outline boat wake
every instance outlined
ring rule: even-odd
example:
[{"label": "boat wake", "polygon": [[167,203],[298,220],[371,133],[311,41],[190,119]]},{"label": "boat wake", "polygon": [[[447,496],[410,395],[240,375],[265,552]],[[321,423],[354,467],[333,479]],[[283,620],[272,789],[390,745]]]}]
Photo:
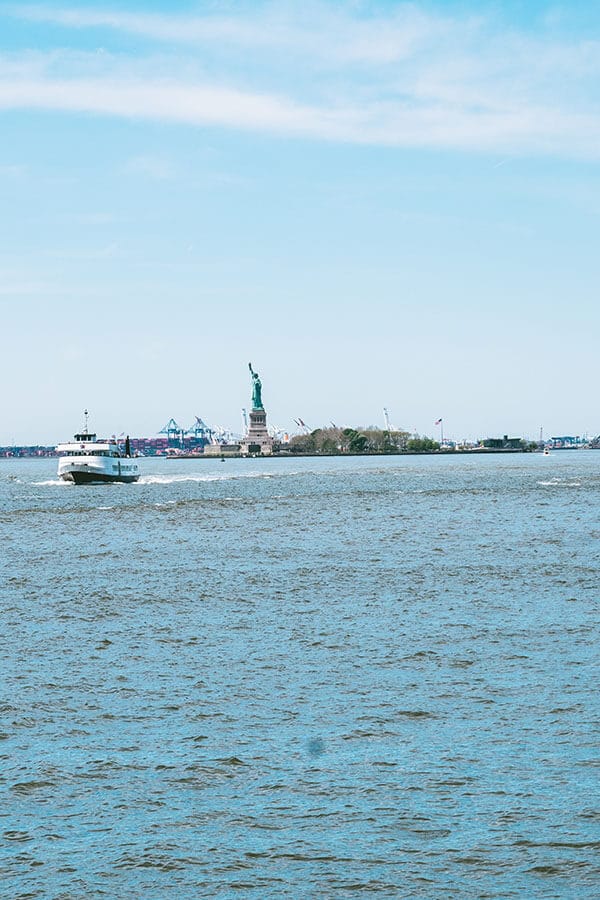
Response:
[{"label": "boat wake", "polygon": [[71,487],[74,486],[72,482],[69,482],[62,479],[51,479],[47,480],[30,482],[33,486],[67,486]]},{"label": "boat wake", "polygon": [[178,475],[149,475],[141,476],[137,484],[140,485],[165,485],[183,483],[191,483],[224,482],[242,479],[255,478],[267,479],[275,477],[273,474],[263,473],[247,473],[245,474],[217,475],[196,475],[192,474]]}]

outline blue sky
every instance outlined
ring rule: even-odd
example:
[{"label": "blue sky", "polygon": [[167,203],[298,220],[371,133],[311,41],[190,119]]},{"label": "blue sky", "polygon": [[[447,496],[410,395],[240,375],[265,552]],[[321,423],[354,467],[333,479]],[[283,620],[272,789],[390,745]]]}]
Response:
[{"label": "blue sky", "polygon": [[382,424],[385,405],[394,425],[432,435],[436,418],[443,416],[447,433],[457,438],[502,434],[600,433],[596,393],[600,189],[600,6],[594,2],[267,3],[0,3],[0,274],[2,410],[0,443],[61,440],[78,426],[86,405],[98,431],[153,435],[171,416],[188,426],[197,414],[212,424],[239,429],[241,407],[249,403],[248,360],[260,372],[270,421],[288,430],[299,415],[312,427],[327,424]]}]

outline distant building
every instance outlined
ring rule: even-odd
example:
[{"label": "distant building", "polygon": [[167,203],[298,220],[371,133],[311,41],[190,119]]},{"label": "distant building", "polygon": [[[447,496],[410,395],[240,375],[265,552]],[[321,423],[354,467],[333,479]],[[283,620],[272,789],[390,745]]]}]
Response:
[{"label": "distant building", "polygon": [[487,449],[504,450],[519,450],[523,449],[525,443],[521,437],[509,437],[505,435],[501,438],[488,438],[482,441],[482,446]]}]

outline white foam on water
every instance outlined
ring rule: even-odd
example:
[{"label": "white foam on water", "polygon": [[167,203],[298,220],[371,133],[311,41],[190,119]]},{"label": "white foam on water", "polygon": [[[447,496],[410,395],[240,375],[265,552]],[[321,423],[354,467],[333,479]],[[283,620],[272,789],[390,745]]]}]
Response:
[{"label": "white foam on water", "polygon": [[[32,485],[39,486],[74,486],[72,482],[69,482],[62,479],[52,479],[48,480],[31,482]],[[21,481],[18,483],[26,483]]]},{"label": "white foam on water", "polygon": [[261,478],[265,479],[275,477],[272,473],[254,473],[223,475],[196,475],[192,474],[180,475],[150,475],[142,476],[137,483],[139,485],[165,485],[181,483],[197,483],[220,482],[251,478]]},{"label": "white foam on water", "polygon": [[581,487],[582,483],[578,481],[574,481],[570,482],[559,478],[555,478],[547,481],[538,481],[537,484],[541,486],[564,487]]}]

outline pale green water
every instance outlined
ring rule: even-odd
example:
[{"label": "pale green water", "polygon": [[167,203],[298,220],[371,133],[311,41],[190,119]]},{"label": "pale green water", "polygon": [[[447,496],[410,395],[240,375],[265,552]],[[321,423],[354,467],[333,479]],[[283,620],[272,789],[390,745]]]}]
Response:
[{"label": "pale green water", "polygon": [[0,647],[0,874],[9,898],[319,897],[594,898],[600,894],[600,847],[598,653],[600,452],[563,453],[541,456],[184,462],[142,461],[146,473],[140,484],[78,487],[55,483],[56,461],[0,462],[1,601],[3,638]]}]

